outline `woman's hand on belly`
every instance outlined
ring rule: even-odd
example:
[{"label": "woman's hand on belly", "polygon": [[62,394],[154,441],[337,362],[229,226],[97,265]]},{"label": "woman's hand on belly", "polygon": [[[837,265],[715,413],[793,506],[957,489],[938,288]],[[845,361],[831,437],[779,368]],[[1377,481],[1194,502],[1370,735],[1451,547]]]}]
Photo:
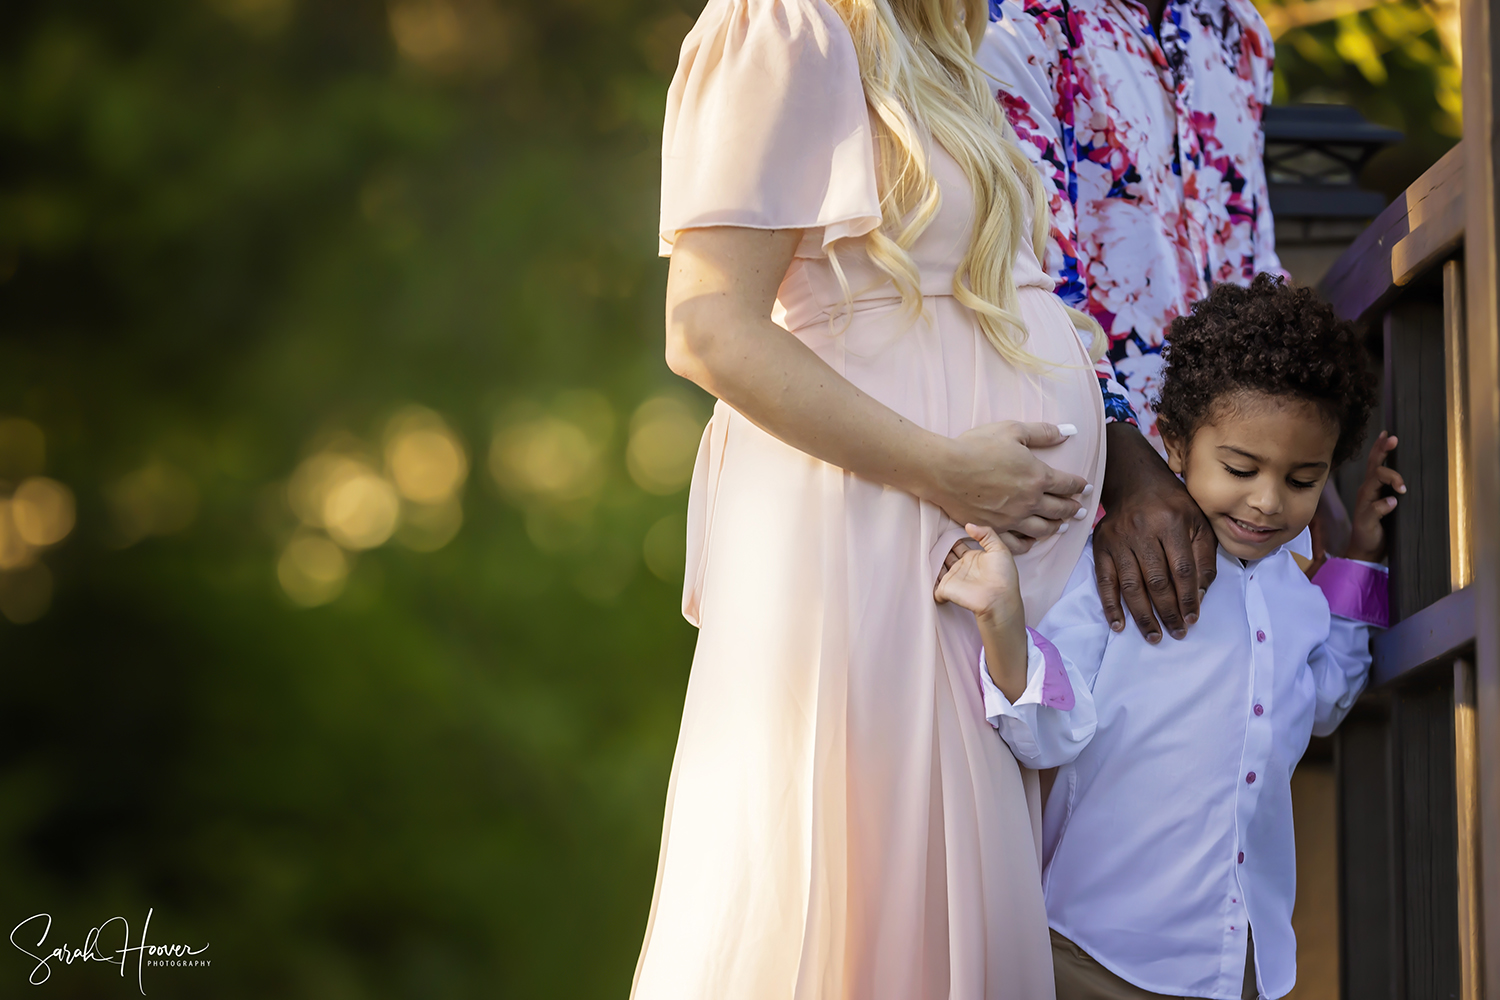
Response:
[{"label": "woman's hand on belly", "polygon": [[777,290],[792,261],[801,233],[717,227],[681,231],[674,245],[667,290],[666,355],[673,372],[690,379],[787,444],[862,477],[903,490],[934,503],[960,524],[972,523],[1036,539],[1050,536],[1083,508],[1073,499],[1087,487],[1084,478],[1055,470],[1033,455],[1031,449],[1060,445],[1067,436],[1053,424],[1008,422],[985,425],[952,439],[926,429],[883,405],[838,373],[796,337],[770,320]]},{"label": "woman's hand on belly", "polygon": [[1083,508],[1077,498],[1093,487],[1082,477],[1056,470],[1035,456],[1032,449],[1058,446],[1069,436],[1055,424],[1006,421],[979,426],[950,441],[933,463],[932,485],[923,498],[935,503],[960,524],[979,524],[1021,536],[1022,552],[1032,543],[1064,529]]}]

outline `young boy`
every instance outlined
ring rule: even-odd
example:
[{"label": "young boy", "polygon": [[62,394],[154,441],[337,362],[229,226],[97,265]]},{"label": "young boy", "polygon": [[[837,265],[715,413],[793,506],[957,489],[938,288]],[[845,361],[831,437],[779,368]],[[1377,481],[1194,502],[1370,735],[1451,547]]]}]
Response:
[{"label": "young boy", "polygon": [[1149,645],[1134,628],[1111,632],[1098,597],[1089,547],[1058,602],[1029,636],[1010,552],[990,529],[968,528],[982,549],[956,545],[935,595],[976,612],[985,644],[981,670],[987,714],[1023,763],[1040,768],[1061,765],[1044,812],[1044,883],[1059,1000],[1161,997],[1279,999],[1295,981],[1295,942],[1291,922],[1296,879],[1289,779],[1312,734],[1328,735],[1342,719],[1367,681],[1370,627],[1385,625],[1382,517],[1397,505],[1380,487],[1406,492],[1400,476],[1381,463],[1397,442],[1383,434],[1373,451],[1353,515],[1355,528],[1345,559],[1330,558],[1311,583],[1296,561],[1327,476],[1358,447],[1375,396],[1356,333],[1309,293],[1262,274],[1248,289],[1223,284],[1173,325],[1157,419],[1174,469],[1213,525],[1219,543],[1217,579],[1203,600],[1200,619],[1183,640]]}]

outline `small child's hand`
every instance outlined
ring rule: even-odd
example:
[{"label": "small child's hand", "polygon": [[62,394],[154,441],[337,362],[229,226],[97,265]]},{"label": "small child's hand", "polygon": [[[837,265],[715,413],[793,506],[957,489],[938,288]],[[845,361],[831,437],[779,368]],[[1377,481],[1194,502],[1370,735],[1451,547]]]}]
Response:
[{"label": "small child's hand", "polygon": [[1024,609],[1016,563],[1007,542],[1012,536],[1000,536],[993,529],[970,524],[965,526],[968,534],[980,547],[961,538],[945,561],[945,568],[935,587],[935,598],[938,603],[951,602],[974,612],[984,647],[989,673],[1001,692],[1013,702],[1025,691],[1027,680],[1027,644]]},{"label": "small child's hand", "polygon": [[1346,558],[1375,562],[1381,560],[1385,553],[1385,534],[1381,520],[1397,506],[1397,497],[1384,497],[1380,495],[1382,486],[1389,486],[1398,494],[1406,493],[1405,481],[1397,471],[1384,465],[1385,458],[1397,445],[1398,439],[1383,431],[1372,448],[1367,462],[1366,475],[1358,491],[1354,508],[1351,513],[1352,529],[1349,543],[1345,554]]},{"label": "small child's hand", "polygon": [[938,603],[952,602],[973,612],[977,617],[1002,622],[1010,620],[1025,621],[1017,568],[1013,555],[999,534],[991,528],[971,524],[964,526],[970,538],[979,543],[977,548],[961,538],[945,561],[945,569],[936,585],[934,595]]}]

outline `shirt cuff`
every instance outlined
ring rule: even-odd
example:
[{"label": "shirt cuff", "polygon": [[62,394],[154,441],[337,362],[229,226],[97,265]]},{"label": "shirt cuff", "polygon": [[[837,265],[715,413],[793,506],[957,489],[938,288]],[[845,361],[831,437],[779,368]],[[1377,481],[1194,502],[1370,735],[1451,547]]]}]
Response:
[{"label": "shirt cuff", "polygon": [[1027,705],[1039,705],[1043,703],[1043,691],[1046,680],[1046,664],[1044,656],[1031,637],[1031,631],[1028,627],[1027,662],[1027,687],[1015,702],[1011,702],[995,683],[988,669],[986,654],[982,648],[980,654],[980,676],[986,717],[993,727],[1000,728],[1000,718],[1010,718],[1025,722],[1027,718],[1021,710]]},{"label": "shirt cuff", "polygon": [[1027,660],[1027,687],[1015,702],[1011,702],[994,682],[988,668],[987,659],[982,648],[980,658],[980,675],[986,718],[1011,747],[1014,754],[1024,762],[1039,758],[1041,750],[1035,730],[1037,706],[1043,703],[1046,668],[1045,657],[1033,640],[1031,631],[1028,627]]},{"label": "shirt cuff", "polygon": [[1020,763],[1035,770],[1059,766],[1075,759],[1092,738],[1097,724],[1093,702],[1082,678],[1045,636],[1031,629],[1027,629],[1027,686],[1013,704],[991,679],[983,652],[980,658],[980,673],[985,715]]},{"label": "shirt cuff", "polygon": [[999,717],[1013,718],[1029,725],[1031,720],[1018,709],[1028,705],[1040,705],[1066,712],[1075,708],[1076,696],[1061,655],[1054,645],[1040,633],[1027,627],[1027,686],[1018,700],[1013,704],[995,684],[989,672],[983,648],[980,659],[981,680],[985,698],[986,717],[999,729]]},{"label": "shirt cuff", "polygon": [[1338,616],[1382,628],[1389,627],[1388,571],[1377,564],[1329,556],[1311,581],[1322,589],[1331,613]]}]

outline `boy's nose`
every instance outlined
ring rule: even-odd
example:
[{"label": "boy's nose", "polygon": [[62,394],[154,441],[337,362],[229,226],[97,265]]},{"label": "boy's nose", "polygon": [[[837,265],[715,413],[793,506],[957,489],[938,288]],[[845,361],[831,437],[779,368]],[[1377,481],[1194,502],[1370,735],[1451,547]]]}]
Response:
[{"label": "boy's nose", "polygon": [[1282,505],[1280,496],[1277,491],[1272,490],[1267,492],[1252,494],[1247,500],[1250,506],[1259,512],[1268,516],[1273,516],[1279,513]]}]

